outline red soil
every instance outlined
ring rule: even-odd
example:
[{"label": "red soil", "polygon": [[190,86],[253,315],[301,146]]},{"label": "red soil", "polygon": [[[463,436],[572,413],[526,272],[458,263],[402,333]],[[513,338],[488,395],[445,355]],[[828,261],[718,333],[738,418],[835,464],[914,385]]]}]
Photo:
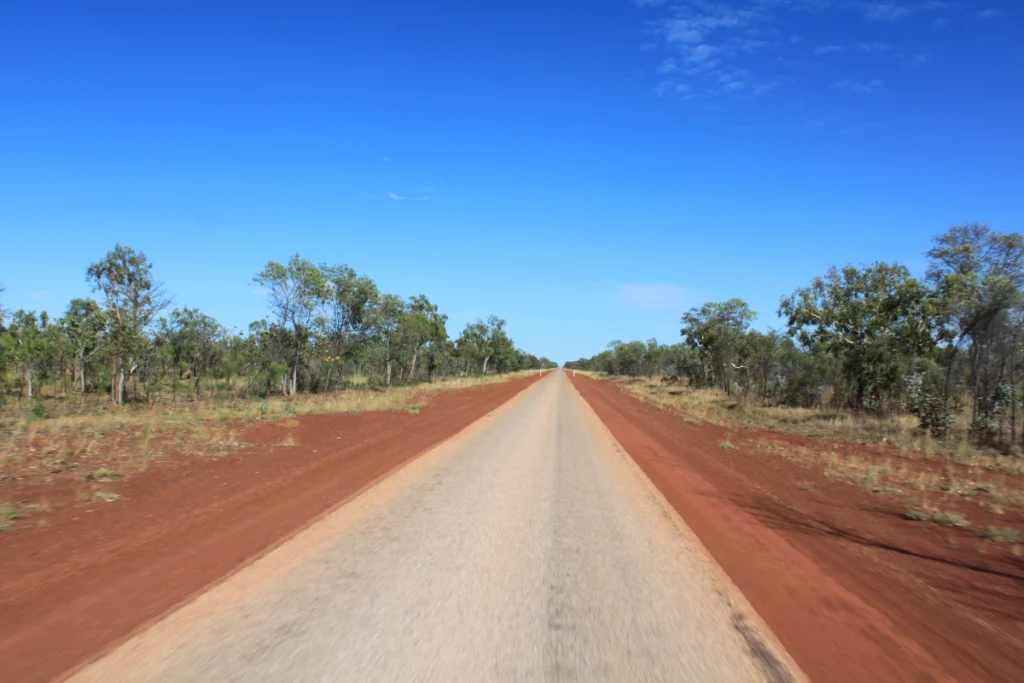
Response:
[{"label": "red soil", "polygon": [[[904,519],[904,502],[824,477],[821,466],[804,466],[754,449],[754,444],[765,438],[814,446],[816,442],[798,437],[736,430],[686,421],[683,417],[642,402],[612,384],[578,376],[572,382],[628,452],[697,535],[812,680],[839,683],[875,683],[879,681],[1019,681],[1024,660],[1024,560],[1002,546],[983,541],[973,532]],[[990,521],[976,504],[968,514],[975,530],[989,523],[1020,528],[1024,519],[1016,509]],[[737,449],[724,450],[718,445],[728,439]],[[812,487],[802,491],[796,483],[807,482]],[[832,451],[835,444],[817,442]]]},{"label": "red soil", "polygon": [[[533,377],[438,394],[416,414],[393,412],[298,417],[289,423],[258,423],[240,436],[251,445],[223,458],[190,458],[152,465],[148,470],[102,488],[122,495],[119,501],[107,503],[80,500],[83,482],[57,478],[53,483],[0,482],[0,500],[47,500],[52,510],[30,517],[16,529],[0,534],[0,680],[26,682],[51,680],[102,653],[271,548],[386,475],[509,400],[537,379]],[[277,447],[287,434],[299,441],[294,448]]]}]

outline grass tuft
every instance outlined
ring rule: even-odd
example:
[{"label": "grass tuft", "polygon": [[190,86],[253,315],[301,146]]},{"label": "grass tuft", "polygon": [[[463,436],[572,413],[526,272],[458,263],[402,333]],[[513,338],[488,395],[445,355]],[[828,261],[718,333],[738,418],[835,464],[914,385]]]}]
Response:
[{"label": "grass tuft", "polygon": [[962,528],[970,526],[970,522],[960,514],[945,511],[926,505],[908,508],[905,514],[906,519],[918,521],[927,521],[938,525],[951,527]]},{"label": "grass tuft", "polygon": [[119,472],[108,468],[100,468],[91,475],[91,478],[97,481],[116,481],[121,479],[123,475]]},{"label": "grass tuft", "polygon": [[984,531],[980,532],[980,536],[994,542],[1017,544],[1020,540],[1020,534],[1016,529],[1009,527],[1004,527],[989,525]]}]

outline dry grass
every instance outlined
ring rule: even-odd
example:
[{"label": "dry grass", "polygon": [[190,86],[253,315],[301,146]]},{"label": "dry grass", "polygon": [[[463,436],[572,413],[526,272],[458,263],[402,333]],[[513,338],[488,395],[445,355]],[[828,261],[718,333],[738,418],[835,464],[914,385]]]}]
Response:
[{"label": "dry grass", "polygon": [[[1003,514],[1008,507],[1024,507],[1024,487],[1018,477],[1024,475],[1024,459],[978,448],[965,441],[937,441],[918,429],[915,417],[903,416],[890,421],[850,415],[837,415],[811,410],[760,406],[743,402],[714,390],[695,390],[650,379],[634,380],[611,378],[636,397],[682,416],[690,422],[703,421],[735,430],[758,430],[791,433],[820,440],[801,445],[766,435],[749,439],[753,447],[743,449],[747,454],[782,458],[806,468],[819,469],[829,479],[851,485],[878,496],[898,496],[909,490],[925,495],[953,496],[962,501],[972,501],[988,513]],[[946,518],[924,500],[910,508],[915,518],[924,514],[930,522],[957,526],[960,521]],[[725,450],[744,445],[742,432],[732,432],[719,446]],[[803,491],[806,483],[795,478],[794,484]]]},{"label": "dry grass", "polygon": [[966,518],[959,514],[946,511],[933,507],[925,505],[910,507],[905,514],[906,519],[918,521],[926,521],[943,526],[962,528],[970,526],[970,522]]},{"label": "dry grass", "polygon": [[996,472],[1024,476],[1024,458],[1002,455],[991,449],[976,446],[968,440],[969,418],[966,414],[959,415],[949,440],[938,441],[919,429],[917,417],[901,414],[892,419],[826,410],[762,405],[711,389],[696,389],[649,378],[635,379],[595,375],[600,378],[619,383],[636,398],[668,409],[681,415],[689,421],[702,421],[722,426],[793,433],[812,438],[826,438],[861,444],[877,444],[884,456],[892,449],[898,458],[947,461]]},{"label": "dry grass", "polygon": [[[53,474],[83,466],[97,475],[104,470],[125,475],[146,469],[153,459],[166,456],[171,451],[217,456],[246,445],[239,438],[237,424],[259,420],[278,420],[285,426],[297,426],[294,416],[333,413],[355,413],[398,410],[417,412],[437,393],[506,381],[523,376],[536,375],[538,371],[449,379],[431,383],[385,389],[357,388],[325,394],[247,400],[227,399],[125,406],[118,410],[96,400],[75,406],[64,406],[50,418],[34,418],[26,407],[10,407],[0,414],[0,479],[29,474]],[[367,383],[357,381],[350,384],[358,387]]]},{"label": "dry grass", "polygon": [[985,530],[979,533],[980,536],[988,540],[999,543],[1006,543],[1015,544],[1020,541],[1020,534],[1016,529],[1009,527],[1004,527],[989,525]]},{"label": "dry grass", "polygon": [[6,531],[16,528],[18,522],[36,513],[50,511],[50,506],[45,502],[33,503],[29,503],[22,501],[11,501],[0,504],[0,531]]}]

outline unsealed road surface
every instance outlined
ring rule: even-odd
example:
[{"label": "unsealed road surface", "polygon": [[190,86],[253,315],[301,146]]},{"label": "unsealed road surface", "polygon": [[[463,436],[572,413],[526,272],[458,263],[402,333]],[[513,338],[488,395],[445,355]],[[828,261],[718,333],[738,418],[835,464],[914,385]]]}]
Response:
[{"label": "unsealed road surface", "polygon": [[718,573],[559,370],[452,440],[420,458],[261,559],[74,676],[79,681],[794,681],[784,660]]}]

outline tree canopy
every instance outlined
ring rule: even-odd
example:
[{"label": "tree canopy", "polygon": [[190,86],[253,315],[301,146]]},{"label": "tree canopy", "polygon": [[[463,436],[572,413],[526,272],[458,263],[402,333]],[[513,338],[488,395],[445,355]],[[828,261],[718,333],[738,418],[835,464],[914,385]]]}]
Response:
[{"label": "tree canopy", "polygon": [[405,298],[381,291],[373,280],[346,265],[318,264],[295,253],[287,262],[268,261],[252,280],[267,297],[268,318],[251,323],[246,332],[231,332],[210,315],[192,306],[180,306],[163,315],[172,303],[153,276],[153,266],[145,254],[120,244],[86,269],[86,280],[100,299],[73,298],[62,317],[52,325],[47,315],[21,310],[0,315],[0,400],[7,393],[34,399],[42,381],[52,388],[51,396],[105,391],[117,406],[127,400],[151,400],[167,392],[175,399],[182,381],[193,399],[217,392],[241,397],[339,390],[353,385],[429,381],[441,377],[555,367],[553,362],[518,350],[508,334],[505,321],[495,315],[468,325],[459,338],[451,340],[446,326],[448,318],[425,293]]}]

